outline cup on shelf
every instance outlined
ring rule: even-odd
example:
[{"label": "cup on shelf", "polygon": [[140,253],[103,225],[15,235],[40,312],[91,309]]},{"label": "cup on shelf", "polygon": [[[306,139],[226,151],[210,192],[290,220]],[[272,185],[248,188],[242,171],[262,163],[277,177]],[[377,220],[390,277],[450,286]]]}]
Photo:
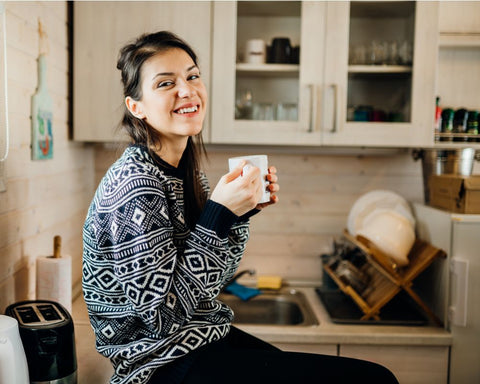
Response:
[{"label": "cup on shelf", "polygon": [[370,42],[350,45],[349,60],[350,65],[410,65],[412,62],[412,44],[407,41],[399,42],[395,40],[387,41],[374,40]]},{"label": "cup on shelf", "polygon": [[398,55],[400,64],[405,65],[411,65],[413,60],[413,47],[411,43],[409,41],[405,40],[405,41],[401,42],[398,48]]},{"label": "cup on shelf", "polygon": [[367,60],[367,52],[366,48],[364,44],[355,44],[357,45],[353,45],[350,49],[350,64],[355,65],[362,65],[366,64]]},{"label": "cup on shelf", "polygon": [[274,63],[278,63],[285,64],[291,62],[292,52],[292,47],[289,38],[283,37],[273,38],[270,49],[269,62]]},{"label": "cup on shelf", "polygon": [[253,120],[275,120],[276,115],[275,110],[275,108],[274,104],[270,103],[254,103],[253,106],[253,117],[252,115]]},{"label": "cup on shelf", "polygon": [[278,103],[276,107],[276,120],[283,121],[295,121],[298,119],[298,115],[297,104],[293,103]]},{"label": "cup on shelf", "polygon": [[238,119],[248,119],[246,120],[252,119],[253,107],[253,96],[251,91],[247,89],[238,92],[236,101],[235,110],[235,118]]},{"label": "cup on shelf", "polygon": [[300,60],[300,46],[292,46],[290,62],[292,64],[299,64]]},{"label": "cup on shelf", "polygon": [[266,45],[263,39],[251,39],[246,42],[244,57],[244,62],[252,64],[262,64],[266,62]]}]

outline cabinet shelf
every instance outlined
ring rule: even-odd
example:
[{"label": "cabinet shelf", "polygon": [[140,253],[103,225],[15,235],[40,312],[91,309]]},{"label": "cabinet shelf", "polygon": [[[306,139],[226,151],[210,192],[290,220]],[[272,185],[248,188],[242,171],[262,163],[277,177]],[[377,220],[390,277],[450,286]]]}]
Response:
[{"label": "cabinet shelf", "polygon": [[374,74],[385,73],[389,74],[400,73],[412,73],[412,67],[405,65],[348,65],[348,73],[357,73]]},{"label": "cabinet shelf", "polygon": [[441,133],[435,132],[435,143],[441,142],[444,143],[471,145],[477,144],[480,145],[480,134],[458,133]]},{"label": "cabinet shelf", "polygon": [[270,76],[274,77],[285,76],[289,77],[292,76],[298,76],[299,72],[299,64],[258,64],[240,63],[236,63],[236,71],[238,75],[253,76]]},{"label": "cabinet shelf", "polygon": [[468,34],[456,33],[441,33],[439,36],[439,48],[464,48],[469,47],[476,48],[480,48],[480,33],[472,33]]}]

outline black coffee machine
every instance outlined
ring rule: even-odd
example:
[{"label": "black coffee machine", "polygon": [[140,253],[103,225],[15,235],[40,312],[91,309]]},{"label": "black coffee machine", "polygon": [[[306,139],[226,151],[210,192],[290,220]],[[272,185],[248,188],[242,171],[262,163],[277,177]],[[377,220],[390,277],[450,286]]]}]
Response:
[{"label": "black coffee machine", "polygon": [[73,319],[63,306],[56,302],[48,300],[34,300],[18,302],[7,307],[5,314],[14,318],[18,321],[20,334],[26,355],[31,384],[49,383],[62,384],[77,384],[77,367]]}]

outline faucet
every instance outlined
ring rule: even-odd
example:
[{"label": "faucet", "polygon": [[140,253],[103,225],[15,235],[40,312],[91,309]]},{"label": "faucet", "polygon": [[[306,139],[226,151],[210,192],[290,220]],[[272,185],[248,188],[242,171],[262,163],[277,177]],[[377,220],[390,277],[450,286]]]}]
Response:
[{"label": "faucet", "polygon": [[238,272],[231,278],[225,286],[227,286],[231,284],[237,280],[241,277],[246,274],[248,274],[251,276],[255,275],[256,271],[253,269],[247,269]]}]

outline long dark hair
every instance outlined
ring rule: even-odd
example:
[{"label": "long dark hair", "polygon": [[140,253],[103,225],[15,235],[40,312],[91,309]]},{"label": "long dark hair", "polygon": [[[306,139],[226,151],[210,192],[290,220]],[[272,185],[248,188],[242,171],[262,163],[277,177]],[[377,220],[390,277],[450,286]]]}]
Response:
[{"label": "long dark hair", "polygon": [[[120,51],[117,63],[117,67],[121,72],[123,87],[124,97],[128,96],[137,101],[141,100],[142,96],[141,81],[141,69],[144,62],[151,57],[160,52],[164,52],[173,48],[179,48],[186,52],[198,67],[197,56],[191,47],[183,40],[172,32],[166,31],[161,31],[154,33],[142,35],[133,42],[124,46]],[[201,134],[188,138],[187,145],[180,163],[185,165],[184,193],[185,209],[185,218],[189,227],[193,229],[203,208],[207,198],[200,181],[200,162],[201,156],[206,154]],[[124,113],[120,124],[126,131],[134,144],[145,146],[155,159],[154,149],[161,149],[161,138],[160,133],[143,120],[135,117],[124,104]]]}]

